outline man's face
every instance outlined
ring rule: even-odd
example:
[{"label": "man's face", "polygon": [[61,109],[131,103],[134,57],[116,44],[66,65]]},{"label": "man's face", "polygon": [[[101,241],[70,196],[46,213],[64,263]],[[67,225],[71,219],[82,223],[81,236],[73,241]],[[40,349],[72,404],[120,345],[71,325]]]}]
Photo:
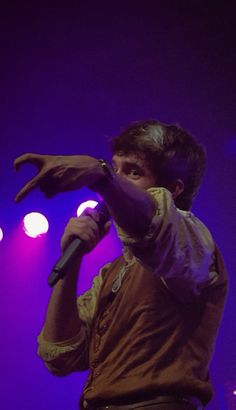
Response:
[{"label": "man's face", "polygon": [[156,180],[149,168],[147,160],[144,159],[135,154],[131,154],[125,155],[115,154],[112,159],[112,163],[114,171],[119,175],[120,175],[141,188],[146,189],[156,186]]}]

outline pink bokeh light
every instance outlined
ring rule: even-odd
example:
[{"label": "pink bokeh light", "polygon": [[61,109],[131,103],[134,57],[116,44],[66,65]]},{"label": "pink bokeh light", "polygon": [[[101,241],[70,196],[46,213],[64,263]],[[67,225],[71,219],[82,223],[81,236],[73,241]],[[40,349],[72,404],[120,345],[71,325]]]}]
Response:
[{"label": "pink bokeh light", "polygon": [[44,234],[48,231],[49,227],[48,221],[47,220],[45,216],[40,213],[36,212],[31,212],[24,217],[23,222],[23,229],[26,235],[32,238],[36,238]]}]

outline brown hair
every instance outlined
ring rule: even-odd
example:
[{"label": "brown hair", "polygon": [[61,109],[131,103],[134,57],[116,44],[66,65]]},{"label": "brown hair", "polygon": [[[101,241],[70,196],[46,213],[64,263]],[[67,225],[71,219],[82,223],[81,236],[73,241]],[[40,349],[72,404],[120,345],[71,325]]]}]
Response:
[{"label": "brown hair", "polygon": [[111,139],[111,149],[113,155],[118,153],[126,155],[133,153],[146,159],[147,160],[151,171],[156,178],[157,185],[169,188],[170,184],[178,179],[182,179],[184,183],[184,190],[175,200],[176,206],[181,209],[188,210],[191,208],[192,202],[198,191],[205,168],[206,164],[206,152],[204,146],[198,144],[192,136],[178,125],[172,125],[164,124],[156,120],[149,120],[145,121],[141,121],[130,124],[121,134]]}]

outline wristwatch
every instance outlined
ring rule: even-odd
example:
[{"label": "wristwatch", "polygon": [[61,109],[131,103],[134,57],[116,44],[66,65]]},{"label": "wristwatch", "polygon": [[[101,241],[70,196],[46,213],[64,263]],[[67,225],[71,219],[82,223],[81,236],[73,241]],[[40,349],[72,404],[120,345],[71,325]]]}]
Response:
[{"label": "wristwatch", "polygon": [[108,179],[113,180],[115,178],[115,174],[113,168],[111,166],[106,160],[102,159],[98,159],[99,162],[103,170],[105,175]]},{"label": "wristwatch", "polygon": [[102,159],[98,159],[98,161],[100,164],[102,168],[104,175],[105,176],[101,176],[99,180],[94,183],[89,185],[88,187],[92,190],[96,192],[100,192],[99,191],[105,184],[110,182],[114,180],[116,175],[111,166],[106,160]]}]

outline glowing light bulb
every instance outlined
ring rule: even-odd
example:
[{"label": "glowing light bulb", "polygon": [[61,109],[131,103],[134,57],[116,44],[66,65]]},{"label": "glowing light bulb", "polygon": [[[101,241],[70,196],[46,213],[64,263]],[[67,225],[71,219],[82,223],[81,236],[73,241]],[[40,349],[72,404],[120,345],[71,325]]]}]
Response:
[{"label": "glowing light bulb", "polygon": [[77,216],[80,216],[86,208],[95,208],[98,203],[98,202],[93,200],[89,200],[80,204],[77,210]]},{"label": "glowing light bulb", "polygon": [[36,212],[31,212],[24,217],[23,224],[23,229],[27,236],[34,238],[38,237],[44,234],[48,231],[49,225],[47,220],[45,216],[40,213]]}]

